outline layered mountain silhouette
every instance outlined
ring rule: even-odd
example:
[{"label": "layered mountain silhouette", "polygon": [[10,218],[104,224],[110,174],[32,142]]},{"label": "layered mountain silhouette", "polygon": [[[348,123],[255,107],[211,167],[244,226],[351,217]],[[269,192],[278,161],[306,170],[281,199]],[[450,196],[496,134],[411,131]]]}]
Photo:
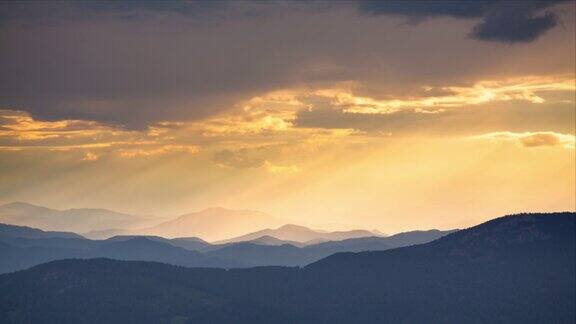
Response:
[{"label": "layered mountain silhouette", "polygon": [[2,224],[0,222],[0,239],[5,238],[20,238],[33,239],[56,238],[83,238],[82,236],[75,233],[69,232],[45,231],[38,229],[25,226],[21,226]]},{"label": "layered mountain silhouette", "polygon": [[[154,261],[189,267],[220,267],[224,268],[278,265],[302,266],[337,252],[348,251],[382,250],[395,247],[428,242],[447,234],[450,231],[429,231],[400,234],[388,237],[359,238],[306,246],[297,242],[292,243],[267,236],[250,241],[219,244],[212,244],[195,237],[188,237],[168,239],[156,236],[141,236],[133,235],[117,236],[104,240],[91,240],[72,233],[46,232],[35,229],[3,224],[0,227],[0,242],[4,243],[0,253],[0,273],[23,269],[42,263],[63,258],[92,258],[105,257],[120,260],[131,260]],[[399,246],[396,239],[410,234],[412,240],[403,240]]]},{"label": "layered mountain silhouette", "polygon": [[102,239],[106,239],[117,236],[132,236],[136,235],[137,231],[136,230],[120,229],[105,229],[103,230],[93,230],[86,232],[82,233],[83,236],[90,239],[100,240]]},{"label": "layered mountain silhouette", "polygon": [[16,225],[27,226],[52,231],[69,231],[79,233],[83,233],[92,231],[105,230],[111,228],[121,228],[125,229],[145,226],[150,224],[156,220],[150,218],[130,215],[99,208],[87,208],[59,210],[36,206],[31,204],[19,202],[15,202],[0,206],[0,223],[4,223]]},{"label": "layered mountain silhouette", "polygon": [[[182,215],[171,220],[159,222],[159,218],[151,216],[135,216],[98,208],[91,208],[59,210],[42,207],[20,202],[15,202],[0,206],[0,223],[31,227],[51,231],[67,231],[80,233],[85,237],[98,240],[110,238],[116,236],[155,236],[168,238],[197,237],[220,244],[258,240],[257,244],[268,244],[272,240],[260,239],[264,237],[272,237],[285,243],[297,245],[312,244],[329,241],[371,236],[383,236],[381,232],[374,231],[358,230],[330,232],[310,229],[306,227],[291,224],[285,225],[283,220],[261,212],[246,210],[233,210],[219,207],[207,209]],[[267,228],[267,229],[254,232],[254,229]],[[268,245],[280,245],[279,241]]]},{"label": "layered mountain silhouette", "polygon": [[175,246],[194,251],[203,250],[212,245],[211,244],[199,238],[195,237],[185,237],[170,239],[165,238],[156,236],[149,236],[127,235],[122,236],[115,236],[107,239],[106,241],[114,241],[118,242],[127,241],[136,238],[145,238],[150,240],[155,241],[166,243]]},{"label": "layered mountain silhouette", "polygon": [[0,239],[0,273],[10,272],[23,269],[49,261],[72,258],[108,258],[118,260],[156,261],[180,266],[193,267],[218,267],[222,268],[245,267],[249,265],[235,260],[223,260],[215,256],[208,255],[200,252],[186,249],[177,244],[187,245],[185,240],[171,240],[158,238],[140,237],[135,237],[122,240],[94,240],[70,238],[54,238],[34,239],[16,238],[12,237],[8,239]]},{"label": "layered mountain silhouette", "polygon": [[418,231],[402,233],[387,237],[364,237],[349,239],[338,241],[332,241],[302,246],[292,244],[270,245],[263,245],[256,243],[259,239],[250,241],[235,243],[228,243],[221,245],[214,245],[205,249],[206,254],[223,259],[234,260],[252,266],[282,265],[287,266],[302,266],[338,252],[352,252],[384,250],[429,242],[451,233],[452,231],[446,231],[433,230],[429,231]]},{"label": "layered mountain silhouette", "polygon": [[[286,240],[282,240],[272,236],[268,235],[265,235],[258,238],[252,240],[246,241],[248,242],[257,244],[262,245],[269,245],[276,246],[280,245],[289,244],[295,246],[305,246],[305,243],[300,242],[296,241]],[[231,242],[232,245],[236,242]]]},{"label": "layered mountain silhouette", "polygon": [[348,252],[374,251],[421,244],[430,242],[451,233],[457,230],[440,231],[442,230],[428,230],[426,231],[413,231],[401,233],[385,237],[363,237],[341,240],[330,241],[307,246],[306,249],[317,252],[323,252],[328,255],[333,253],[346,251]]},{"label": "layered mountain silhouette", "polygon": [[256,211],[242,210],[233,210],[217,207],[219,208],[211,208],[183,215],[174,219],[160,224],[142,231],[144,233],[166,237],[181,237],[196,236],[211,241],[242,234],[251,231],[255,228],[263,228],[282,225],[283,221],[268,214]]},{"label": "layered mountain silhouette", "polygon": [[[4,224],[0,224],[0,242],[4,243],[0,253],[0,256],[7,257],[0,260],[0,272],[19,269],[40,263],[60,258],[72,256],[76,254],[67,254],[66,251],[55,251],[59,248],[84,249],[95,247],[98,243],[86,239],[80,235],[70,232],[44,231],[34,228]],[[31,247],[35,247],[36,249],[23,250],[15,247],[26,248]],[[10,254],[14,255],[10,259],[6,256]],[[21,262],[23,262],[21,266],[17,266]]]},{"label": "layered mountain silhouette", "polygon": [[275,229],[266,229],[233,238],[215,242],[220,244],[225,243],[249,241],[255,240],[264,237],[268,236],[287,241],[294,241],[302,243],[317,243],[327,241],[342,240],[346,239],[373,236],[379,236],[378,234],[365,230],[338,231],[332,232],[321,231],[313,230],[303,226],[288,224]]},{"label": "layered mountain silhouette", "polygon": [[88,252],[86,256],[91,258],[100,257],[105,257],[120,260],[131,260],[154,261],[189,267],[222,267],[227,268],[241,266],[243,264],[227,260],[222,260],[212,256],[206,255],[196,251],[189,250],[163,242],[144,237],[137,237],[126,240],[107,242]]},{"label": "layered mountain silhouette", "polygon": [[147,262],[126,262],[104,259],[55,261],[26,270],[0,276],[0,323],[151,323],[170,322],[193,323],[493,323],[572,323],[576,315],[575,213],[556,213],[508,216],[450,234],[429,243],[377,252],[338,253],[304,267],[262,267],[234,270],[187,268]]}]

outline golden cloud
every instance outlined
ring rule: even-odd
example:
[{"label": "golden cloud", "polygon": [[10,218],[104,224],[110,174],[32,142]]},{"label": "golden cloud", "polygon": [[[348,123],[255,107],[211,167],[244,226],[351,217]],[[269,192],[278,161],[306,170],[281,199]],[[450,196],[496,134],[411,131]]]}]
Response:
[{"label": "golden cloud", "polygon": [[[530,76],[501,80],[480,81],[469,86],[447,86],[438,88],[426,87],[420,96],[383,99],[355,95],[355,88],[362,85],[347,82],[330,87],[315,89],[291,89],[266,93],[239,103],[227,112],[198,121],[175,120],[158,122],[143,130],[128,130],[121,127],[80,120],[38,121],[24,111],[0,110],[0,150],[7,151],[35,150],[56,151],[80,150],[84,161],[95,161],[107,155],[112,155],[127,159],[176,153],[197,154],[201,148],[209,152],[270,147],[253,157],[229,159],[225,162],[213,161],[217,164],[256,165],[273,174],[300,172],[300,167],[276,165],[268,161],[277,161],[282,156],[310,156],[321,150],[333,150],[335,145],[344,144],[356,145],[369,142],[368,137],[390,137],[390,131],[365,133],[353,128],[350,124],[338,124],[333,128],[318,123],[309,127],[298,125],[298,112],[324,110],[362,114],[362,118],[372,118],[371,114],[383,114],[408,113],[420,116],[427,115],[432,122],[438,119],[431,115],[453,110],[460,106],[477,105],[489,102],[519,100],[537,104],[546,102],[543,92],[576,90],[575,79],[569,76],[542,77]],[[499,132],[482,135],[486,138],[505,140],[515,140],[525,147],[554,146],[574,147],[573,136],[550,132],[522,133]]]},{"label": "golden cloud", "polygon": [[[561,91],[576,91],[576,80],[571,76],[562,76],[548,77],[530,76],[503,80],[496,80],[480,81],[470,86],[447,86],[439,88],[441,95],[398,98],[382,100],[354,95],[353,88],[327,89],[315,91],[315,95],[331,99],[331,105],[342,108],[344,112],[372,114],[389,114],[405,109],[409,109],[417,113],[437,113],[442,112],[446,109],[462,106],[484,104],[489,102],[519,100],[538,104],[546,101],[538,94],[542,92]],[[424,86],[425,92],[433,93],[435,88]]]},{"label": "golden cloud", "polygon": [[199,147],[194,145],[179,145],[170,144],[157,147],[153,147],[147,148],[140,147],[132,149],[123,149],[119,150],[119,156],[123,158],[128,158],[145,157],[158,155],[162,155],[170,153],[178,153],[195,154],[199,152]]},{"label": "golden cloud", "polygon": [[301,171],[301,168],[295,165],[286,166],[282,166],[274,164],[268,161],[264,161],[264,165],[263,166],[265,170],[273,174],[292,174],[297,173]]},{"label": "golden cloud", "polygon": [[99,155],[92,152],[86,152],[83,157],[82,160],[85,161],[95,161],[99,159]]},{"label": "golden cloud", "polygon": [[3,141],[0,145],[0,150],[7,151],[38,150],[53,151],[70,151],[77,150],[84,151],[81,160],[86,161],[95,161],[105,154],[114,153],[123,158],[132,158],[145,156],[162,155],[170,153],[178,153],[195,154],[200,150],[197,145],[174,143],[174,138],[168,135],[172,129],[180,128],[184,123],[161,122],[145,131],[128,131],[121,128],[104,125],[92,121],[72,120],[50,121],[37,121],[24,111],[0,110],[0,137]]},{"label": "golden cloud", "polygon": [[34,119],[27,113],[22,111],[6,110],[0,110],[0,137],[8,137],[23,141],[36,141],[50,139],[62,138],[66,139],[84,137],[89,137],[93,138],[106,134],[117,135],[125,132],[117,129],[91,121],[79,120],[40,121]]},{"label": "golden cloud", "polygon": [[541,132],[524,132],[520,133],[508,132],[494,132],[472,137],[474,139],[485,139],[493,141],[515,141],[525,147],[556,147],[558,146],[569,149],[574,149],[576,144],[576,135],[564,134],[547,131],[543,131]]}]

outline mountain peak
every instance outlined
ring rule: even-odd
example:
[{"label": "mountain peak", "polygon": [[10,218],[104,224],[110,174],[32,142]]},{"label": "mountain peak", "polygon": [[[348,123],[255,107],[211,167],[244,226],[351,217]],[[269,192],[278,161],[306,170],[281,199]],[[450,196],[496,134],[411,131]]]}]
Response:
[{"label": "mountain peak", "polygon": [[199,211],[185,214],[176,218],[146,229],[146,233],[174,238],[179,237],[188,237],[193,236],[200,237],[205,240],[212,241],[220,240],[228,237],[240,235],[244,233],[252,231],[256,228],[268,228],[278,226],[283,223],[279,219],[259,211],[241,210],[233,210],[220,207],[213,207]]},{"label": "mountain peak", "polygon": [[291,224],[286,224],[282,226],[276,229],[279,230],[300,230],[313,231],[313,230],[307,227],[299,225]]},{"label": "mountain peak", "polygon": [[326,231],[314,230],[304,226],[292,224],[286,224],[275,229],[266,228],[266,229],[225,240],[219,241],[216,243],[226,243],[255,240],[264,236],[269,236],[275,239],[283,241],[290,241],[308,244],[329,241],[335,241],[347,239],[371,236],[375,236],[375,234],[369,231],[363,230],[337,231],[332,232]]},{"label": "mountain peak", "polygon": [[188,237],[178,237],[174,238],[174,240],[187,241],[192,242],[207,243],[206,241],[201,238],[192,236]]},{"label": "mountain peak", "polygon": [[0,209],[44,209],[49,210],[49,208],[32,204],[27,202],[15,201],[16,202],[11,202],[0,206]]},{"label": "mountain peak", "polygon": [[29,203],[18,201],[13,202],[7,203],[1,206],[2,207],[36,207],[40,207]]},{"label": "mountain peak", "polygon": [[150,221],[139,217],[98,208],[81,208],[61,210],[57,210],[22,202],[14,202],[0,207],[0,222],[23,226],[29,226],[45,230],[56,231],[67,231],[81,233],[96,231],[106,230],[110,228],[121,228],[125,229],[145,225]]}]

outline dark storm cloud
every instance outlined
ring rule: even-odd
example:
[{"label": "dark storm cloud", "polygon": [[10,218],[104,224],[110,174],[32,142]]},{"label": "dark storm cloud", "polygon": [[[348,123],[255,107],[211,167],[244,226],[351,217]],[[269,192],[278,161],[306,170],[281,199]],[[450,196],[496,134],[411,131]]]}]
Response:
[{"label": "dark storm cloud", "polygon": [[221,20],[241,17],[250,19],[263,17],[275,11],[303,11],[316,12],[329,10],[333,8],[352,7],[353,2],[331,3],[327,1],[287,1],[279,0],[275,1],[245,0],[163,0],[131,1],[102,0],[98,1],[10,1],[0,2],[0,23],[16,20],[26,24],[44,23],[62,20],[87,19],[94,18],[103,15],[130,20],[136,20],[146,16],[158,14],[177,14],[201,20]]},{"label": "dark storm cloud", "polygon": [[359,10],[364,13],[371,15],[400,15],[408,17],[414,20],[418,20],[441,16],[465,19],[482,18],[481,22],[474,27],[470,36],[476,39],[486,41],[493,41],[513,43],[518,42],[531,42],[558,24],[558,16],[551,12],[539,13],[543,9],[551,7],[566,0],[516,1],[483,1],[479,0],[449,1],[381,1],[367,0],[360,3]]},{"label": "dark storm cloud", "polygon": [[223,1],[195,0],[197,1],[5,1],[0,3],[0,23],[10,21],[19,20],[24,23],[35,23],[52,22],[63,19],[84,19],[92,17],[105,13],[128,19],[133,18],[137,18],[145,12],[174,13],[184,14],[189,16],[210,14],[224,9],[232,3],[230,1]]},{"label": "dark storm cloud", "polygon": [[389,14],[402,15],[415,18],[427,18],[437,16],[449,16],[459,18],[475,18],[480,17],[488,11],[490,7],[499,2],[498,0],[492,1],[471,0],[457,1],[439,1],[435,0],[431,1],[414,0],[398,1],[362,0],[359,4],[360,11],[372,15],[380,15]]},{"label": "dark storm cloud", "polygon": [[[295,87],[331,86],[340,81],[351,81],[370,85],[371,90],[366,95],[391,95],[422,85],[434,85],[441,80],[445,84],[463,82],[495,72],[509,74],[519,73],[534,74],[566,72],[566,56],[562,50],[551,51],[549,47],[570,46],[570,42],[558,42],[559,33],[545,39],[546,55],[553,55],[548,60],[527,66],[518,57],[540,57],[542,48],[493,48],[466,38],[465,24],[460,21],[434,20],[418,26],[399,24],[403,18],[381,17],[374,19],[358,13],[357,6],[362,4],[362,12],[367,13],[364,2],[280,1],[262,3],[250,1],[138,2],[133,1],[89,2],[46,2],[0,2],[0,109],[25,110],[39,120],[84,119],[141,128],[159,121],[172,120],[198,120],[230,109],[243,100],[274,90]],[[398,1],[389,4],[403,9],[387,9],[394,15],[426,17],[449,15],[465,18],[484,17],[488,12],[484,5],[469,4],[476,8],[467,14],[468,7],[436,9],[439,13],[429,14],[431,9],[418,7],[416,1],[407,9]],[[537,14],[531,8],[526,14]]]},{"label": "dark storm cloud", "polygon": [[474,27],[470,35],[477,39],[486,41],[519,42],[529,42],[533,41],[545,32],[557,25],[558,21],[557,15],[551,12],[547,12],[539,16],[535,16],[530,11],[518,10],[514,8],[508,8],[491,13],[486,16],[482,22]]}]

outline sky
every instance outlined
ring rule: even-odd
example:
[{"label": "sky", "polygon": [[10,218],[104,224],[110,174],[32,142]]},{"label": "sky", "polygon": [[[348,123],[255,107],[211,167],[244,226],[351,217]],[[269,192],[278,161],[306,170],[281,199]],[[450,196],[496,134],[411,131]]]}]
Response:
[{"label": "sky", "polygon": [[576,210],[575,124],[576,120],[575,3],[571,1],[289,1],[35,2],[0,2],[0,203],[23,201],[54,208],[102,207],[128,213],[169,217],[210,207],[259,210],[303,225],[326,229],[368,228],[390,233],[413,229],[467,227],[504,214],[520,212]]}]

